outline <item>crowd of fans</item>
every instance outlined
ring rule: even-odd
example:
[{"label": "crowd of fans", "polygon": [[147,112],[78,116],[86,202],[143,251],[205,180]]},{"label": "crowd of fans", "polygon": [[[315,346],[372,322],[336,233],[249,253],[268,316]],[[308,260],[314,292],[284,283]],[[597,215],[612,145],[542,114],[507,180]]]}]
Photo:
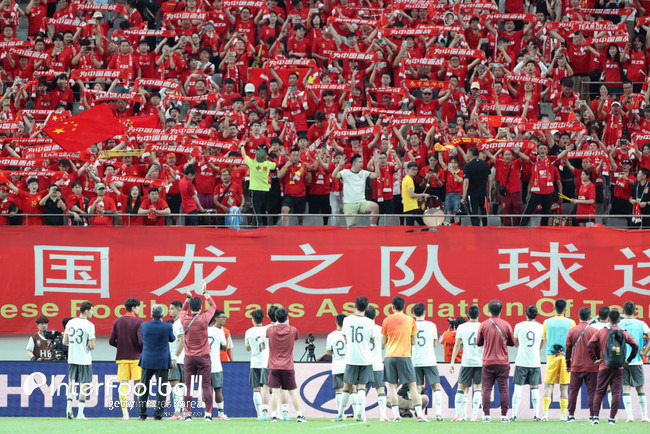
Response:
[{"label": "crowd of fans", "polygon": [[[404,214],[406,201],[421,199],[416,211],[437,207],[446,214],[504,214],[503,225],[529,224],[520,214],[576,214],[569,224],[592,225],[597,214],[628,215],[629,225],[650,225],[650,93],[647,86],[647,49],[650,45],[650,0],[290,0],[156,0],[98,1],[32,0],[27,3],[0,1],[0,76],[4,84],[0,101],[0,225],[238,224],[237,214],[343,214],[345,201],[343,182],[365,182],[365,202],[354,208],[359,213]],[[80,152],[61,149],[42,129],[99,104],[106,104],[125,126],[125,132]],[[490,165],[492,175],[483,192],[476,191],[463,167],[477,157]],[[251,198],[253,172],[262,170],[268,182],[263,195]],[[254,225],[288,223],[289,219],[255,218]],[[417,164],[409,190],[402,187],[411,163]],[[357,179],[345,175],[343,168],[364,175]],[[363,165],[349,165],[358,153]],[[558,224],[559,219],[543,219],[541,224]]]}]

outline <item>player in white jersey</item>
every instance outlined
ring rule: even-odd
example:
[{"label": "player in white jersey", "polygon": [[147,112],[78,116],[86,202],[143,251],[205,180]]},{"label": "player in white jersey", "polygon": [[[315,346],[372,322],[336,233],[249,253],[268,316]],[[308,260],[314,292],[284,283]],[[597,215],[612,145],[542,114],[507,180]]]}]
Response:
[{"label": "player in white jersey", "polygon": [[514,389],[512,399],[512,412],[513,416],[510,421],[516,421],[518,410],[521,400],[523,387],[527,384],[530,386],[531,400],[533,408],[533,420],[540,421],[539,414],[539,403],[540,399],[539,386],[541,383],[541,369],[540,350],[544,343],[544,334],[543,325],[535,320],[538,314],[538,310],[535,306],[531,305],[526,308],[526,314],[527,320],[516,324],[513,335],[516,348],[518,348],[515,362],[514,383]]},{"label": "player in white jersey", "polygon": [[180,315],[183,305],[180,301],[176,300],[170,303],[169,310],[169,314],[172,320],[173,332],[176,340],[169,344],[172,361],[172,368],[169,372],[169,376],[168,380],[171,387],[171,395],[172,405],[174,409],[174,414],[167,419],[174,420],[179,420],[183,419],[184,404],[182,395],[176,396],[175,387],[179,382],[184,384],[184,340],[185,332],[180,320]]},{"label": "player in white jersey", "polygon": [[344,336],[342,332],[342,328],[343,322],[346,317],[345,313],[336,315],[336,329],[327,336],[326,345],[326,351],[332,358],[332,385],[335,392],[335,398],[336,408],[338,409],[342,396],[344,383],[343,382],[343,375],[345,370],[346,350],[347,344]]},{"label": "player in white jersey", "polygon": [[462,351],[461,365],[458,382],[458,387],[455,398],[455,407],[456,413],[453,421],[465,421],[468,402],[469,389],[473,384],[472,416],[471,421],[478,421],[477,416],[482,400],[482,367],[483,347],[477,346],[477,341],[478,331],[480,324],[478,320],[480,313],[478,305],[473,305],[468,308],[468,314],[469,322],[464,323],[459,326],[456,331],[456,339],[452,354],[450,366],[449,370],[450,374],[454,372],[456,356]]},{"label": "player in white jersey", "polygon": [[442,391],[440,383],[440,377],[437,365],[435,350],[438,340],[437,328],[435,324],[424,319],[426,307],[423,303],[417,303],[413,309],[416,319],[417,335],[416,333],[415,343],[412,347],[412,360],[416,375],[418,393],[422,393],[425,381],[430,385],[433,391],[433,398],[436,408],[436,420],[442,421]]},{"label": "player in white jersey", "polygon": [[[378,339],[371,344],[371,350],[373,362],[373,379],[371,382],[371,386],[375,388],[377,395],[378,406],[380,414],[380,422],[386,422],[390,421],[386,415],[387,402],[386,395],[386,390],[384,378],[384,367],[382,349]],[[376,317],[376,309],[369,305],[365,312],[365,316],[374,321]],[[376,336],[381,336],[381,326],[375,323]]]},{"label": "player in white jersey", "polygon": [[72,419],[73,415],[72,408],[72,402],[74,398],[75,383],[79,383],[79,403],[77,419],[87,419],[84,415],[85,402],[88,397],[89,385],[92,381],[92,362],[91,351],[95,349],[95,325],[88,320],[93,316],[93,306],[91,302],[86,301],[80,304],[80,316],[76,318],[71,319],[66,325],[63,338],[63,344],[68,346],[68,373],[69,379],[66,414],[68,419]]},{"label": "player in white jersey", "polygon": [[[630,363],[625,365],[623,369],[622,388],[622,398],[627,415],[627,422],[633,422],[632,402],[630,390],[633,386],[636,390],[642,418],[642,422],[650,422],[648,416],[646,395],[644,388],[643,356],[650,353],[650,345],[644,354],[642,350],[644,339],[650,338],[650,329],[646,323],[634,317],[637,309],[636,304],[632,301],[626,301],[623,306],[624,317],[618,324],[621,329],[626,331],[632,336],[639,346],[639,350],[637,355]],[[632,350],[628,344],[626,348],[628,352]]]},{"label": "player in white jersey", "polygon": [[218,415],[217,420],[227,420],[229,419],[224,410],[224,399],[222,391],[223,385],[223,370],[221,362],[221,351],[225,351],[232,347],[230,338],[226,338],[223,326],[227,317],[224,311],[217,309],[208,328],[208,338],[211,350],[211,373],[212,387],[214,391],[215,408]]},{"label": "player in white jersey", "polygon": [[253,327],[249,328],[245,333],[245,346],[247,351],[251,353],[250,364],[249,383],[253,390],[253,401],[256,409],[258,420],[262,415],[261,408],[262,402],[261,397],[262,375],[262,371],[264,359],[264,352],[267,347],[266,328],[262,326],[264,318],[264,313],[260,308],[251,313]]},{"label": "player in white jersey", "polygon": [[342,331],[347,344],[346,355],[346,364],[344,374],[344,389],[335,421],[342,421],[344,411],[349,401],[355,385],[357,386],[357,407],[355,416],[357,421],[365,421],[366,387],[373,377],[373,361],[370,349],[371,343],[378,339],[374,322],[364,315],[369,303],[367,297],[361,296],[356,298],[355,303],[356,312],[352,315],[346,317],[343,322]]}]

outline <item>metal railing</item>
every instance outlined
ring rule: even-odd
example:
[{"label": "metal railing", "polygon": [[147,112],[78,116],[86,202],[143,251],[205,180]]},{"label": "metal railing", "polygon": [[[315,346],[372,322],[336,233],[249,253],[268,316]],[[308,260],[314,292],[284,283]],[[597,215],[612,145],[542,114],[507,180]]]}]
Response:
[{"label": "metal railing", "polygon": [[[346,227],[346,218],[356,218],[356,226],[370,226],[370,218],[378,217],[378,226],[405,226],[404,221],[421,217],[426,225],[413,227],[428,228],[450,225],[470,226],[472,219],[478,219],[481,224],[486,220],[488,226],[506,227],[511,226],[519,227],[519,223],[524,216],[529,219],[529,227],[540,226],[541,219],[547,218],[549,222],[548,226],[578,226],[578,219],[588,219],[596,224],[611,228],[626,229],[650,229],[650,215],[640,217],[645,223],[644,227],[629,224],[632,215],[612,214],[578,215],[574,214],[492,214],[486,215],[446,214],[441,211],[431,213],[417,214],[269,214],[258,215],[250,213],[232,214],[203,213],[197,214],[170,214],[158,217],[165,220],[165,226],[188,226],[188,218],[198,218],[197,227],[251,229],[268,226],[283,226],[283,218],[288,219],[288,226],[331,226]],[[143,223],[148,215],[136,215],[120,213],[102,215],[80,215],[85,223],[77,226],[149,227],[156,225]],[[12,217],[6,214],[0,216],[16,219],[3,227],[20,226],[69,226],[74,217],[58,214],[16,214]],[[97,217],[113,217],[113,225],[93,225],[92,220]],[[43,223],[44,216],[61,219],[61,225],[50,225]],[[226,217],[242,218],[238,225],[227,224]],[[327,225],[323,224],[326,217]]]}]

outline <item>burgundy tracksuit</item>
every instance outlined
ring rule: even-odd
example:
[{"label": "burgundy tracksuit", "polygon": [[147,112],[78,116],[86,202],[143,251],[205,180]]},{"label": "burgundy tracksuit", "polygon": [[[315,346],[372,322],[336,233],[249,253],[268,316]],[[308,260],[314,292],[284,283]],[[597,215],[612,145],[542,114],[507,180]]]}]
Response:
[{"label": "burgundy tracksuit", "polygon": [[[621,394],[623,367],[617,368],[611,368],[604,364],[604,353],[608,336],[609,326],[596,332],[589,342],[588,348],[591,359],[595,362],[600,360],[595,396],[593,404],[598,417],[602,402],[606,392],[609,385],[612,393],[612,399],[609,419],[615,419],[619,407]],[[638,344],[627,331],[623,331],[626,342],[633,349],[627,359],[628,362],[634,359],[638,351]],[[610,326],[615,329],[620,329],[615,325]]]},{"label": "burgundy tracksuit", "polygon": [[514,346],[513,332],[509,323],[498,317],[493,317],[481,323],[478,330],[477,345],[483,347],[482,390],[483,406],[484,416],[490,416],[490,406],[492,389],[495,381],[499,384],[501,415],[506,417],[509,405],[509,377],[510,367],[507,346]]},{"label": "burgundy tracksuit", "polygon": [[598,365],[595,365],[589,355],[588,348],[588,343],[597,331],[595,328],[589,326],[587,322],[582,322],[570,329],[567,335],[566,346],[565,344],[567,367],[571,373],[571,377],[569,389],[569,397],[568,410],[570,417],[575,414],[577,403],[577,398],[583,382],[585,383],[587,390],[590,416],[598,416],[598,410],[593,406],[598,374]]},{"label": "burgundy tracksuit", "polygon": [[[216,310],[216,304],[210,296],[207,300],[209,304],[209,309],[199,314],[192,314],[189,308],[189,300],[185,300],[180,318],[185,334],[184,349],[185,353],[184,364],[184,372],[186,389],[185,404],[185,412],[191,412],[192,395],[191,397],[192,387],[191,381],[193,375],[197,375],[201,376],[202,386],[202,394],[207,413],[211,413],[213,404],[213,391],[211,383],[211,367],[210,348],[208,338],[207,329],[212,318]],[[193,323],[190,325],[195,316],[197,316]]]}]

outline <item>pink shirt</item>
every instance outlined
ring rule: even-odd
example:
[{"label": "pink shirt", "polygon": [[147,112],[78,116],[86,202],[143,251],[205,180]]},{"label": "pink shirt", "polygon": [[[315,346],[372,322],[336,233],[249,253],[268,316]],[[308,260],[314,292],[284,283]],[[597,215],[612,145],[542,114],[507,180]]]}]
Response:
[{"label": "pink shirt", "polygon": [[268,369],[289,370],[294,369],[293,356],[294,342],[299,339],[299,334],[296,328],[287,324],[282,323],[268,327],[266,331],[266,335],[269,341],[269,356]]},{"label": "pink shirt", "polygon": [[191,313],[188,299],[184,302],[180,318],[183,329],[185,333],[185,341],[184,346],[185,356],[202,356],[210,353],[210,348],[208,338],[207,329],[212,318],[216,310],[216,305],[211,297],[207,299],[210,306],[207,310],[199,314],[192,324],[188,332],[188,327],[196,315]]}]

